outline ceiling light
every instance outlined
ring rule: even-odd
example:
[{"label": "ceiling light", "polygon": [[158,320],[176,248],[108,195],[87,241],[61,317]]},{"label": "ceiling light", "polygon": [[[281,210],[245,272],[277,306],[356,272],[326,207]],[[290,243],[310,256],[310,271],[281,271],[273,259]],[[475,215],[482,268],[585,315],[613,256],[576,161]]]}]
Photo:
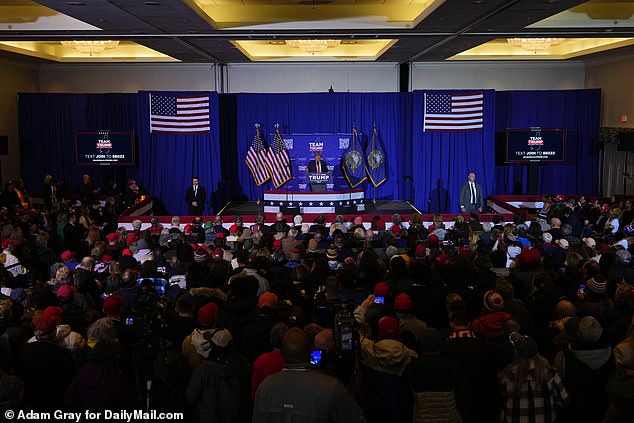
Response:
[{"label": "ceiling light", "polygon": [[61,43],[64,47],[71,48],[75,49],[82,53],[87,53],[92,56],[94,54],[98,54],[103,52],[107,50],[116,48],[119,44],[119,40],[74,40],[70,41],[61,41]]},{"label": "ceiling light", "polygon": [[339,46],[342,40],[330,40],[314,39],[312,40],[286,40],[285,42],[288,46],[299,49],[303,51],[308,53],[313,54],[324,51],[329,48],[333,48]]},{"label": "ceiling light", "polygon": [[553,46],[560,44],[566,40],[563,38],[508,38],[507,41],[511,46],[522,48],[522,49],[535,52],[546,50]]}]

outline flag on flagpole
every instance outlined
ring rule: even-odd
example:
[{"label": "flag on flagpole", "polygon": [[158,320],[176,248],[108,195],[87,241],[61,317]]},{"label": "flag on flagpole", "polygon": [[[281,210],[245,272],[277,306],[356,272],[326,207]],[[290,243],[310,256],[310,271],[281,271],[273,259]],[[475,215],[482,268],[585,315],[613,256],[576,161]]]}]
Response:
[{"label": "flag on flagpole", "polygon": [[290,157],[284,143],[284,141],[277,127],[272,145],[270,145],[266,154],[266,162],[273,185],[278,188],[287,182],[292,179]]},{"label": "flag on flagpole", "polygon": [[424,132],[443,131],[478,131],[483,129],[483,107],[484,97],[483,92],[475,92],[471,93],[435,94],[424,94]]},{"label": "flag on flagpole", "polygon": [[358,134],[355,128],[353,128],[352,140],[344,153],[341,164],[343,173],[350,187],[354,188],[358,186],[367,179],[366,172],[365,172],[363,155],[360,151],[361,147]]},{"label": "flag on flagpole", "polygon": [[260,125],[256,124],[255,136],[249,149],[245,160],[252,174],[257,186],[261,185],[265,182],[270,179],[270,175],[266,165],[266,158],[267,152],[260,131]]},{"label": "flag on flagpole", "polygon": [[368,146],[366,157],[365,167],[368,177],[374,186],[377,187],[383,183],[387,179],[386,175],[385,154],[378,136],[376,126],[373,130],[372,138]]},{"label": "flag on flagpole", "polygon": [[210,133],[210,94],[186,95],[179,96],[173,95],[157,95],[149,93],[150,115],[150,133],[172,133],[185,134]]}]

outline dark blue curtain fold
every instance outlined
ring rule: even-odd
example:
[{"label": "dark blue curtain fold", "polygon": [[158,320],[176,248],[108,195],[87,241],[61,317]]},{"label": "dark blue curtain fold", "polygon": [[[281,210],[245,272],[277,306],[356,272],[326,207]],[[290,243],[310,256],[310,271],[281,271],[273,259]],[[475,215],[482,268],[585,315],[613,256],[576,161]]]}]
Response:
[{"label": "dark blue curtain fold", "polygon": [[60,179],[65,179],[71,190],[79,183],[82,173],[89,173],[97,184],[104,184],[103,176],[113,177],[113,169],[75,166],[74,131],[133,130],[138,134],[138,167],[118,171],[138,178],[153,195],[162,199],[169,213],[184,214],[187,210],[183,192],[195,174],[200,177],[216,213],[229,200],[256,200],[262,191],[255,186],[244,159],[254,135],[254,123],[260,123],[268,142],[277,122],[282,133],[350,133],[354,125],[368,143],[375,123],[385,148],[387,164],[387,181],[375,190],[370,184],[364,184],[367,198],[413,200],[419,210],[435,212],[458,212],[457,193],[469,170],[475,171],[485,195],[526,193],[526,166],[519,164],[495,166],[495,131],[533,126],[567,128],[566,163],[541,165],[539,171],[539,193],[598,193],[600,90],[530,91],[497,92],[485,90],[485,126],[483,131],[456,133],[423,133],[423,92],[403,93],[211,94],[211,134],[177,135],[149,133],[149,91],[132,94],[79,94],[21,93],[19,97],[19,121],[22,173],[28,188],[35,193],[41,189],[44,176],[49,173]]},{"label": "dark blue curtain fold", "polygon": [[[600,89],[581,89],[577,90],[543,91],[505,91],[496,93],[496,131],[504,131],[508,128],[528,128],[535,125],[544,128],[567,128],[567,135],[565,145],[565,163],[539,164],[538,177],[538,193],[582,194],[595,195],[599,194],[599,143],[598,138],[600,123],[601,93]],[[495,183],[494,192],[500,194],[527,193],[527,165],[520,164],[500,165],[495,167]]]}]

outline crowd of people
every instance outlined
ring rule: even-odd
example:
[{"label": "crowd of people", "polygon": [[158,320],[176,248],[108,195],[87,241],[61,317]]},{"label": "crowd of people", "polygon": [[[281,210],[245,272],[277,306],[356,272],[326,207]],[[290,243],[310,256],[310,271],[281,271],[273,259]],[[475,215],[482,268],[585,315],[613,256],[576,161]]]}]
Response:
[{"label": "crowd of people", "polygon": [[377,216],[337,217],[330,223],[321,215],[311,222],[278,213],[271,223],[261,214],[251,226],[239,216],[227,223],[221,216],[184,225],[176,215],[165,226],[153,217],[149,227],[136,220],[128,230],[117,225],[114,201],[103,206],[95,198],[99,191],[87,186],[79,208],[57,195],[41,210],[26,207],[10,195],[2,195],[0,275],[0,410],[156,410],[182,413],[187,422],[362,422],[634,422],[634,271],[629,250],[634,234],[632,202],[594,202],[581,198],[544,197],[544,206],[532,220],[519,215],[511,224],[494,215],[492,222],[480,222],[476,213],[445,222],[439,214],[426,226],[421,215],[413,215],[406,223],[396,214],[387,222]]}]

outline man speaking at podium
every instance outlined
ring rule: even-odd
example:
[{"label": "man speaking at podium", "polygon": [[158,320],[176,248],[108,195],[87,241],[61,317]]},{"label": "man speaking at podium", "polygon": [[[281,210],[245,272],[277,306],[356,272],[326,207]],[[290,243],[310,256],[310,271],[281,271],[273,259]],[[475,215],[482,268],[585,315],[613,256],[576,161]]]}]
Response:
[{"label": "man speaking at podium", "polygon": [[[321,160],[322,156],[321,152],[315,152],[315,159],[310,161],[307,167],[307,171],[310,173],[327,173],[328,169],[325,161]],[[326,187],[326,183],[310,183],[311,191],[318,192],[325,191]]]}]

